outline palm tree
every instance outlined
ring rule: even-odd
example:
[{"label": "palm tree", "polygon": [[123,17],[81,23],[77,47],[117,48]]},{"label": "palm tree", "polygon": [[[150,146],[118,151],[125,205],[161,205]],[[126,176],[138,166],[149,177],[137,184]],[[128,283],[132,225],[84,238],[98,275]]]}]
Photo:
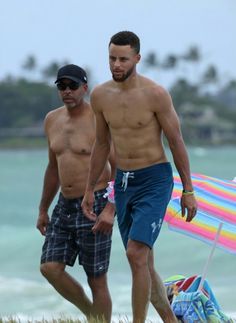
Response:
[{"label": "palm tree", "polygon": [[201,57],[200,51],[199,50],[197,46],[191,46],[188,50],[182,57],[184,60],[197,63],[200,61]]},{"label": "palm tree", "polygon": [[162,67],[165,69],[173,69],[177,66],[178,62],[178,56],[177,56],[173,54],[169,54],[165,59],[163,63],[162,62]]},{"label": "palm tree", "polygon": [[209,65],[205,71],[202,76],[201,85],[203,85],[203,87],[202,89],[205,93],[211,91],[218,91],[219,85],[219,78],[218,71],[216,67],[212,65]]},{"label": "palm tree", "polygon": [[[196,68],[199,64],[202,58],[202,56],[197,46],[192,46],[187,50],[186,54],[185,52],[182,56],[179,57],[185,62],[195,64],[193,66],[195,65],[195,69],[194,74],[196,74]],[[195,75],[191,78],[196,79]],[[184,74],[186,74],[186,71],[184,71]],[[197,78],[198,80],[198,77]]]},{"label": "palm tree", "polygon": [[46,67],[42,69],[42,75],[45,80],[46,78],[46,81],[50,82],[52,78],[53,79],[56,79],[57,72],[58,70],[62,65],[59,63],[55,61],[54,61],[50,63]]},{"label": "palm tree", "polygon": [[46,67],[42,69],[42,75],[45,80],[46,78],[46,81],[51,82],[52,79],[56,79],[56,74],[57,76],[58,69],[64,65],[65,65],[69,64],[67,60],[65,60],[61,63],[57,62],[58,61],[53,61],[46,66]]},{"label": "palm tree", "polygon": [[35,72],[35,70],[37,66],[37,61],[34,55],[29,55],[25,60],[22,65],[22,68],[30,74],[33,74],[31,73]]},{"label": "palm tree", "polygon": [[208,67],[204,73],[202,79],[203,77],[203,82],[206,83],[217,83],[219,79],[218,72],[217,68],[215,66],[212,65],[208,66]]},{"label": "palm tree", "polygon": [[155,52],[149,52],[146,57],[145,57],[143,61],[146,67],[149,68],[158,67],[160,65],[158,61],[157,56]]},{"label": "palm tree", "polygon": [[160,61],[158,60],[157,55],[155,52],[151,51],[152,52],[149,52],[143,60],[145,72],[148,71],[151,77],[158,80],[158,82],[161,82],[161,73],[162,65]]}]

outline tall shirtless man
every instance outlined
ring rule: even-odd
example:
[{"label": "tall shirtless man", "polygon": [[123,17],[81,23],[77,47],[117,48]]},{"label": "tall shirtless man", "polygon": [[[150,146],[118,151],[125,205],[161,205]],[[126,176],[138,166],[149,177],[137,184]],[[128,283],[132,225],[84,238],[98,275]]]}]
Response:
[{"label": "tall shirtless man", "polygon": [[[42,235],[46,235],[41,258],[41,272],[52,285],[61,295],[80,309],[87,318],[104,318],[106,323],[111,321],[111,300],[107,284],[106,274],[108,269],[111,246],[111,235],[114,218],[114,205],[108,202],[103,196],[106,191],[107,183],[114,174],[114,165],[104,162],[104,169],[95,187],[95,198],[94,211],[96,215],[96,223],[85,217],[80,206],[85,190],[91,151],[95,138],[95,120],[93,112],[89,104],[85,101],[84,97],[87,91],[87,77],[85,71],[77,65],[70,64],[59,69],[56,82],[59,94],[65,105],[48,113],[45,119],[45,130],[48,140],[49,162],[45,173],[42,196],[39,208],[37,227]],[[81,285],[65,271],[66,265],[73,266],[77,256],[87,275],[88,282],[92,295],[92,302],[86,295]],[[48,210],[60,187],[59,199],[49,221]]]},{"label": "tall shirtless man", "polygon": [[171,166],[167,159],[162,142],[162,132],[166,136],[173,156],[174,162],[182,180],[183,188],[183,193],[181,201],[183,217],[187,212],[186,221],[191,221],[196,214],[197,204],[194,197],[188,157],[181,133],[179,122],[170,96],[166,90],[149,79],[140,75],[136,71],[136,66],[140,59],[140,44],[138,36],[131,32],[126,31],[115,34],[111,39],[109,45],[109,62],[113,79],[95,88],[91,95],[91,104],[96,116],[96,139],[92,154],[89,174],[86,192],[82,204],[84,212],[90,220],[96,220],[92,209],[93,203],[93,191],[109,154],[110,140],[111,136],[115,150],[117,170],[115,182],[115,200],[118,224],[132,273],[132,299],[133,323],[145,323],[149,301],[153,304],[164,322],[177,322],[169,304],[162,281],[154,269],[153,245],[158,236],[173,187],[173,179]]}]

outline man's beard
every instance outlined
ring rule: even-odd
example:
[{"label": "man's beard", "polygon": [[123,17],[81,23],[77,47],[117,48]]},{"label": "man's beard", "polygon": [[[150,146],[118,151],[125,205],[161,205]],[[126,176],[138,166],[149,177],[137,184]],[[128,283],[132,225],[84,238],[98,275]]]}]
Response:
[{"label": "man's beard", "polygon": [[75,108],[76,107],[76,103],[66,103],[64,102],[65,107],[69,110],[71,110]]},{"label": "man's beard", "polygon": [[124,74],[120,77],[119,78],[117,77],[112,73],[113,80],[117,82],[124,82],[132,73],[134,69],[134,65],[130,70],[128,70],[126,74]]}]

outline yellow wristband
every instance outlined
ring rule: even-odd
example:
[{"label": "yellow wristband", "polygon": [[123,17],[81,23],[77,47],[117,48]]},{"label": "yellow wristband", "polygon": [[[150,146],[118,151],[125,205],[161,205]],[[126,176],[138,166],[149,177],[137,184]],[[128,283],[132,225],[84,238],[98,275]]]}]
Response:
[{"label": "yellow wristband", "polygon": [[194,195],[194,191],[183,190],[182,193],[182,195]]}]

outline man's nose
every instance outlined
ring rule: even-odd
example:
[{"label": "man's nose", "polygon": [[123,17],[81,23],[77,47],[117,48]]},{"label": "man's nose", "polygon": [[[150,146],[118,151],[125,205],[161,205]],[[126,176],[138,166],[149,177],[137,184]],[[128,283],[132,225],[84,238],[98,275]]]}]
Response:
[{"label": "man's nose", "polygon": [[69,86],[70,85],[67,85],[65,90],[66,92],[70,92],[71,90]]},{"label": "man's nose", "polygon": [[118,59],[116,59],[114,63],[114,65],[115,67],[120,66],[120,60]]}]

